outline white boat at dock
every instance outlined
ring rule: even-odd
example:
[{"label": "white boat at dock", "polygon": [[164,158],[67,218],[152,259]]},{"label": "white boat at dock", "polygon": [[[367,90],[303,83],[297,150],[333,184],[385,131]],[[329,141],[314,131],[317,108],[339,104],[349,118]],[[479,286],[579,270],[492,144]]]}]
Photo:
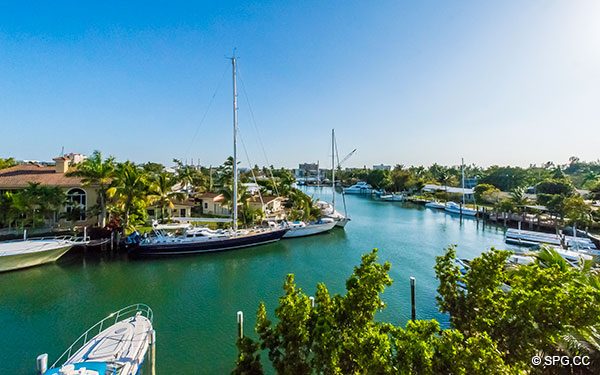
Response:
[{"label": "white boat at dock", "polygon": [[351,219],[347,217],[335,209],[333,205],[328,202],[320,200],[316,202],[317,207],[321,210],[321,213],[324,217],[333,219],[336,223],[335,225],[343,228]]},{"label": "white boat at dock", "polygon": [[600,255],[600,252],[591,239],[582,237],[562,236],[555,234],[522,230],[510,228],[505,232],[505,242],[511,244],[526,246],[538,246],[542,244],[550,245],[556,247],[565,247],[586,252],[593,255]]},{"label": "white boat at dock", "polygon": [[404,201],[405,199],[404,195],[402,194],[397,194],[394,193],[390,194],[384,194],[379,196],[379,199],[383,201]]},{"label": "white boat at dock", "polygon": [[323,218],[317,222],[311,223],[306,223],[302,221],[298,221],[290,222],[284,224],[289,230],[284,234],[283,238],[290,238],[303,237],[323,233],[328,231],[332,229],[336,226],[336,220],[329,218]]},{"label": "white boat at dock", "polygon": [[373,192],[373,189],[371,185],[364,181],[360,181],[355,184],[349,187],[343,189],[343,192],[347,194],[369,194]]},{"label": "white boat at dock", "polygon": [[434,200],[434,201],[427,202],[425,205],[425,207],[435,209],[445,209],[445,204],[439,202]]},{"label": "white boat at dock", "polygon": [[149,306],[142,304],[134,304],[111,314],[94,325],[83,333],[53,364],[48,370],[48,354],[43,354],[37,357],[37,365],[38,375],[132,375],[141,374],[142,365],[145,361],[150,347],[152,348],[148,365],[154,374],[155,348],[155,332],[152,325],[153,313]]},{"label": "white boat at dock", "polygon": [[477,210],[469,208],[451,201],[448,202],[447,201],[444,208],[446,212],[462,215],[467,216],[476,216],[477,214]]},{"label": "white boat at dock", "polygon": [[55,262],[76,244],[82,241],[77,241],[71,237],[58,237],[60,238],[40,239],[30,239],[4,242],[0,243],[0,272],[10,271]]}]

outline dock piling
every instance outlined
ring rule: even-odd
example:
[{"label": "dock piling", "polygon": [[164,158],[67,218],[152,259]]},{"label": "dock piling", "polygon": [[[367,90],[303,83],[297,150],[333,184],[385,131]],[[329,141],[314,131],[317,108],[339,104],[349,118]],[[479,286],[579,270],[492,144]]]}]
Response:
[{"label": "dock piling", "polygon": [[415,294],[416,282],[416,278],[411,276],[410,278],[411,298],[411,320],[414,321],[416,320],[416,307]]},{"label": "dock piling", "polygon": [[243,312],[238,310],[237,315],[238,333],[238,337],[239,339],[243,338],[244,334],[243,333]]},{"label": "dock piling", "polygon": [[48,355],[49,354],[45,353],[40,355],[36,358],[36,369],[38,373],[39,374],[43,374],[47,371],[48,363]]}]

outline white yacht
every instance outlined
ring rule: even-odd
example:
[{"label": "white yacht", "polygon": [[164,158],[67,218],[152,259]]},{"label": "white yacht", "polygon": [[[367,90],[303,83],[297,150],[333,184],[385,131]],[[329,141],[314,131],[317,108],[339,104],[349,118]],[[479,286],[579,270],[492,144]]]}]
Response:
[{"label": "white yacht", "polygon": [[335,225],[343,228],[351,219],[347,217],[335,209],[333,205],[328,202],[320,200],[316,202],[317,207],[321,210],[321,213],[324,217],[333,219],[336,223]]},{"label": "white yacht", "polygon": [[289,222],[285,224],[289,230],[284,234],[283,238],[291,238],[308,236],[326,232],[330,230],[336,226],[336,221],[331,218],[323,218],[318,221],[313,223],[307,223],[300,221]]},{"label": "white yacht", "polygon": [[15,270],[44,264],[56,261],[77,243],[70,237],[62,237],[64,238],[42,239],[35,239],[4,242],[0,243],[0,272]]},{"label": "white yacht", "polygon": [[368,184],[364,181],[360,181],[355,184],[347,188],[343,188],[343,192],[347,194],[370,194],[373,190],[372,186]]},{"label": "white yacht", "polygon": [[154,370],[155,342],[155,332],[152,325],[153,312],[146,304],[134,304],[111,314],[97,323],[82,334],[53,364],[48,370],[48,354],[43,354],[37,357],[37,368],[40,375],[134,375],[142,373],[141,369],[150,347],[153,347],[148,360],[148,366]]},{"label": "white yacht", "polygon": [[463,215],[466,216],[476,216],[477,214],[477,210],[465,207],[451,201],[450,201],[448,202],[447,202],[444,208],[446,212]]}]

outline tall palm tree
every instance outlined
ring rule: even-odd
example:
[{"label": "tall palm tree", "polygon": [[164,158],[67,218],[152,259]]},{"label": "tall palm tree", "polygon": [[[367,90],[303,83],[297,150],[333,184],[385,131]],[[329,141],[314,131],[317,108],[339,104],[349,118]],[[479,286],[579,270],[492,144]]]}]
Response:
[{"label": "tall palm tree", "polygon": [[[164,213],[166,208],[173,209],[175,201],[185,199],[186,194],[178,191],[174,191],[173,189],[179,182],[177,177],[167,172],[161,172],[155,176],[149,187],[148,199],[152,203],[158,204],[161,210],[161,220],[164,220],[165,216]],[[169,209],[169,217],[171,212]]]},{"label": "tall palm tree", "polygon": [[23,227],[29,221],[33,227],[51,215],[54,222],[56,219],[56,214],[61,207],[66,203],[66,195],[59,187],[43,186],[38,183],[30,183],[27,187],[18,192],[12,196],[12,205],[14,210],[26,218],[22,222]]},{"label": "tall palm tree", "polygon": [[133,212],[140,215],[145,208],[147,203],[147,193],[149,185],[147,176],[142,169],[131,162],[127,161],[118,165],[115,170],[115,175],[110,187],[107,191],[107,197],[112,198],[118,211],[122,215],[123,223],[123,227],[125,231],[132,229],[131,216]]},{"label": "tall palm tree", "polygon": [[92,186],[96,188],[98,193],[98,203],[100,210],[99,220],[98,222],[99,226],[103,228],[106,226],[107,210],[107,190],[109,189],[111,182],[115,175],[115,166],[114,157],[109,157],[104,160],[100,151],[94,151],[91,156],[81,163],[77,165],[77,169],[69,174],[73,176],[82,177],[82,182],[84,186]]}]

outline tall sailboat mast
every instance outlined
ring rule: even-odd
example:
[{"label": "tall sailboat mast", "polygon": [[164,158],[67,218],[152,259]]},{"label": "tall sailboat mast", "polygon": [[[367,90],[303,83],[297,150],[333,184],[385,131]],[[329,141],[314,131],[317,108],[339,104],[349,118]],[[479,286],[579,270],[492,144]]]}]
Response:
[{"label": "tall sailboat mast", "polygon": [[237,154],[237,139],[238,117],[237,95],[236,72],[236,59],[235,54],[231,59],[232,63],[233,83],[233,204],[233,218],[232,216],[233,223],[233,228],[236,232],[238,228],[238,209],[237,205],[238,201],[238,177]]},{"label": "tall sailboat mast", "polygon": [[335,194],[336,196],[335,187],[335,131],[336,130],[332,129],[332,205],[334,212],[335,210]]},{"label": "tall sailboat mast", "polygon": [[465,203],[465,183],[464,164],[464,158],[461,158],[461,166],[462,184],[462,204],[464,207]]}]

